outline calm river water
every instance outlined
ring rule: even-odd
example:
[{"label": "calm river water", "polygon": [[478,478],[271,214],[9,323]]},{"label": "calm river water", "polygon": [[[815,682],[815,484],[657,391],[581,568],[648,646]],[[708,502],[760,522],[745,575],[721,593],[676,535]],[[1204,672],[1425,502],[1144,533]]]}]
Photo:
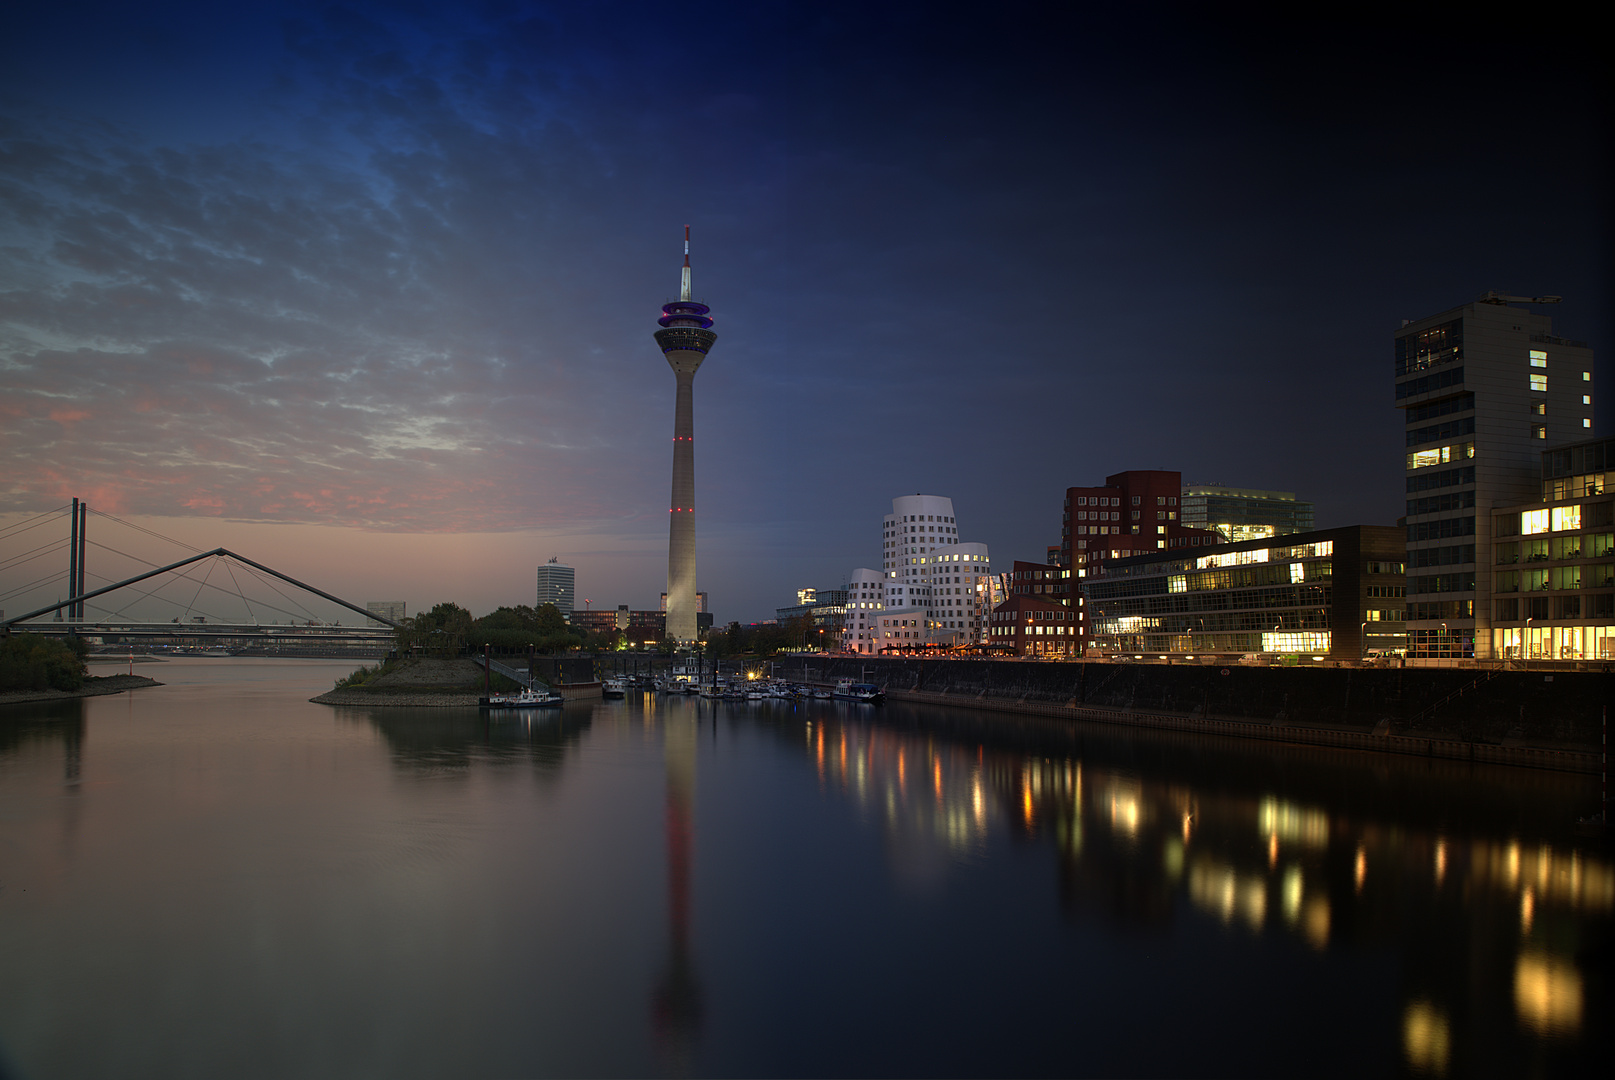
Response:
[{"label": "calm river water", "polygon": [[0,1073],[16,1077],[491,1077],[565,1075],[1562,1075],[1608,1057],[1615,873],[1607,848],[1575,839],[1568,824],[1596,807],[1598,779],[1013,719],[1004,715],[832,702],[728,704],[646,696],[489,720],[472,710],[330,708],[307,703],[354,662],[189,659],[138,668],[167,685],[116,697],[0,709]]}]

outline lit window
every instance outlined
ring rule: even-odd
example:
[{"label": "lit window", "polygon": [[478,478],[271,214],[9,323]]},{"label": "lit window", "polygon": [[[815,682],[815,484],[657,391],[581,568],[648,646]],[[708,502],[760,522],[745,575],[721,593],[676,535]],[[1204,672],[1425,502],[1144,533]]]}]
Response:
[{"label": "lit window", "polygon": [[1536,415],[1545,415],[1546,409],[1545,402],[1535,402],[1530,405],[1531,412]]},{"label": "lit window", "polygon": [[1546,425],[1532,425],[1532,437],[1539,439],[1546,439]]},{"label": "lit window", "polygon": [[1582,377],[1583,381],[1591,381],[1591,371],[1582,371]]},{"label": "lit window", "polygon": [[1534,392],[1546,392],[1547,388],[1547,376],[1544,374],[1533,373],[1528,376],[1530,384],[1529,389]]},{"label": "lit window", "polygon": [[1526,535],[1531,535],[1543,533],[1549,531],[1550,515],[1549,509],[1540,509],[1521,513],[1521,534]]},{"label": "lit window", "polygon": [[1547,354],[1543,351],[1532,350],[1529,352],[1530,362],[1530,366],[1536,368],[1546,368],[1547,364]]},{"label": "lit window", "polygon": [[1582,395],[1582,403],[1585,405],[1590,405],[1592,404],[1590,395]]},{"label": "lit window", "polygon": [[1590,418],[1583,418],[1582,423],[1583,428],[1592,428],[1592,423]]},{"label": "lit window", "polygon": [[1581,529],[1581,508],[1579,504],[1552,508],[1552,531],[1573,531]]}]

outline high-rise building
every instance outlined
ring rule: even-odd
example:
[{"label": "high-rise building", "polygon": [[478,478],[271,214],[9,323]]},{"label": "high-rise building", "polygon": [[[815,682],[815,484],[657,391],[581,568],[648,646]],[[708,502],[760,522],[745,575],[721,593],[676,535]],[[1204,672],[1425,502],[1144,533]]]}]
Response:
[{"label": "high-rise building", "polygon": [[548,562],[537,568],[537,581],[536,606],[541,607],[546,604],[553,604],[564,618],[571,619],[575,596],[575,571],[572,567],[559,564],[557,557],[552,557]]},{"label": "high-rise building", "polygon": [[961,542],[951,498],[919,494],[893,499],[893,511],[882,520],[883,567],[880,571],[864,568],[852,572],[841,639],[843,651],[868,654],[909,649],[948,648],[982,643],[991,602],[990,562],[986,544]]},{"label": "high-rise building", "polygon": [[1313,503],[1297,500],[1294,493],[1234,488],[1220,485],[1190,484],[1183,487],[1180,499],[1180,520],[1183,525],[1218,533],[1226,541],[1232,543],[1281,535],[1312,531],[1315,519]]},{"label": "high-rise building", "polygon": [[401,599],[396,601],[375,601],[367,602],[366,610],[381,618],[366,620],[373,626],[378,627],[392,623],[400,623],[405,619],[406,605]]},{"label": "high-rise building", "polygon": [[1558,302],[1558,297],[1518,298],[1489,293],[1482,300],[1406,323],[1395,334],[1395,403],[1405,417],[1408,654],[1410,658],[1486,658],[1494,655],[1491,598],[1494,559],[1491,510],[1528,503],[1541,499],[1541,451],[1552,444],[1588,438],[1592,424],[1593,353],[1586,343],[1555,337],[1550,317],[1511,304]]},{"label": "high-rise building", "polygon": [[655,339],[676,377],[676,394],[668,567],[666,634],[677,643],[694,643],[697,637],[693,427],[693,378],[716,339],[708,306],[691,300],[691,271],[689,259],[689,229],[686,225],[684,258],[679,299],[664,305]]}]

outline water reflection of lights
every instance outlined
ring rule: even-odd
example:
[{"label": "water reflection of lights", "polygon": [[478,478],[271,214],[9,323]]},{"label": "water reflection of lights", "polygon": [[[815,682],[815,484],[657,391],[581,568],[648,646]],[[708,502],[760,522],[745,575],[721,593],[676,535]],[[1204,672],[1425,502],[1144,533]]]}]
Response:
[{"label": "water reflection of lights", "polygon": [[1409,1003],[1404,1013],[1403,1024],[1404,1049],[1408,1063],[1414,1070],[1442,1075],[1446,1073],[1450,1052],[1450,1030],[1446,1014],[1427,1001],[1420,999]]},{"label": "water reflection of lights", "polygon": [[1562,958],[1541,952],[1527,951],[1519,956],[1515,970],[1514,997],[1516,1010],[1522,1022],[1533,1031],[1542,1035],[1567,1035],[1575,1033],[1581,1027],[1583,1007],[1583,992],[1581,978],[1571,963]]},{"label": "water reflection of lights", "polygon": [[1561,905],[1580,910],[1609,910],[1615,906],[1615,866],[1601,860],[1585,858],[1580,851],[1556,852],[1551,845],[1542,845],[1531,851],[1522,851],[1518,843],[1512,841],[1506,844],[1477,840],[1470,847],[1471,876],[1479,883],[1505,893],[1518,889],[1531,891],[1533,912],[1538,912],[1545,905]]},{"label": "water reflection of lights", "polygon": [[1434,867],[1435,881],[1438,886],[1443,882],[1447,865],[1447,846],[1445,837],[1437,840],[1434,856]]},{"label": "water reflection of lights", "polygon": [[1366,878],[1366,849],[1360,845],[1357,849],[1354,864],[1353,878],[1355,890],[1361,894]]},{"label": "water reflection of lights", "polygon": [[1520,914],[1522,932],[1527,934],[1531,931],[1534,913],[1534,896],[1531,888],[1527,886],[1521,897]]},{"label": "water reflection of lights", "polygon": [[1300,806],[1268,796],[1262,799],[1258,812],[1258,832],[1315,849],[1321,849],[1327,845],[1329,832],[1327,813],[1319,809]]},{"label": "water reflection of lights", "polygon": [[1225,926],[1238,915],[1255,931],[1260,931],[1266,916],[1266,883],[1261,875],[1240,875],[1231,864],[1217,862],[1208,858],[1199,858],[1191,863],[1188,875],[1188,892],[1192,902],[1216,915]]},{"label": "water reflection of lights", "polygon": [[1287,923],[1294,925],[1299,919],[1304,892],[1304,881],[1302,869],[1298,864],[1291,864],[1285,871],[1281,889],[1282,910]]}]

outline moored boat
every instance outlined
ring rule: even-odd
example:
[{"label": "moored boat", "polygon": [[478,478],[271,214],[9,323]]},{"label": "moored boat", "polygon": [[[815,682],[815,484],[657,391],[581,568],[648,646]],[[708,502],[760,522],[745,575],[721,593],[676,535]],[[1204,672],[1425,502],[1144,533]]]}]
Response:
[{"label": "moored boat", "polygon": [[857,701],[874,704],[881,704],[884,700],[884,694],[877,685],[870,683],[855,682],[849,679],[843,679],[838,681],[836,688],[832,696],[838,699]]},{"label": "moored boat", "polygon": [[602,697],[607,698],[624,698],[627,691],[627,685],[626,680],[619,678],[610,678],[602,681]]},{"label": "moored boat", "polygon": [[514,709],[558,706],[564,704],[565,697],[547,690],[525,689],[516,694],[494,694],[479,700],[479,707],[489,709]]}]

